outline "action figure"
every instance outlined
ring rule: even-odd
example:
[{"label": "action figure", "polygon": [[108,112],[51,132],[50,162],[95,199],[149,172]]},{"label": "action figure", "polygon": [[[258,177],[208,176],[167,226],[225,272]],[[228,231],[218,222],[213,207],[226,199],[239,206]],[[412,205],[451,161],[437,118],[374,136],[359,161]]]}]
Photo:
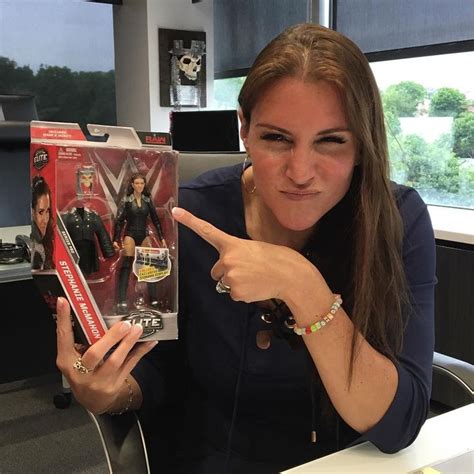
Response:
[{"label": "action figure", "polygon": [[[116,221],[113,242],[114,249],[120,250],[119,242],[123,226],[126,225],[123,241],[124,256],[119,273],[118,284],[118,312],[122,314],[127,312],[128,308],[126,297],[129,277],[131,272],[135,251],[135,246],[151,247],[151,241],[147,231],[147,218],[150,218],[157,232],[161,247],[167,247],[163,234],[160,222],[155,208],[151,199],[150,193],[146,187],[146,179],[141,173],[136,173],[131,176],[129,185],[126,194],[119,207]],[[153,308],[158,306],[156,287],[156,283],[148,283],[148,289],[150,300],[150,304]]]},{"label": "action figure", "polygon": [[77,208],[73,208],[68,212],[62,215],[63,222],[75,246],[80,258],[79,265],[84,275],[88,275],[99,270],[99,261],[95,238],[96,236],[104,257],[109,258],[115,255],[115,250],[105,227],[99,215],[90,209],[82,207]]}]

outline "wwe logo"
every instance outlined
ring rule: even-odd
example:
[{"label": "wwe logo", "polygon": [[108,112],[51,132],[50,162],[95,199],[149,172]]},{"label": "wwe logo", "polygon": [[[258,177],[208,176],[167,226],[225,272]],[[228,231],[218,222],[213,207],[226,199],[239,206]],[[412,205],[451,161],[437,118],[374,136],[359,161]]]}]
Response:
[{"label": "wwe logo", "polygon": [[[97,167],[100,171],[98,174],[100,184],[113,214],[116,215],[118,205],[126,193],[128,185],[128,180],[131,175],[140,171],[137,166],[136,162],[128,151],[127,156],[123,163],[117,177],[107,164],[100,156],[98,152],[94,150],[91,160]],[[152,166],[145,176],[151,196],[155,196],[161,185],[161,180],[163,176],[162,169],[163,160],[155,160]]]}]

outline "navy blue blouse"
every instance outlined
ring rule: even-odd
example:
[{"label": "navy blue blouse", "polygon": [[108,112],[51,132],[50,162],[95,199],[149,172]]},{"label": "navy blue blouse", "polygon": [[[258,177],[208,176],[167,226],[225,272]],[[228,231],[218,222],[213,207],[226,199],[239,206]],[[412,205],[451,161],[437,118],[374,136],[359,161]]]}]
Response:
[{"label": "navy blue blouse", "polygon": [[[433,232],[426,206],[414,189],[393,185],[405,231],[403,250],[404,265],[414,308],[405,329],[403,351],[395,362],[399,377],[398,386],[393,402],[377,425],[361,435],[349,427],[332,408],[304,344],[293,345],[286,338],[273,336],[269,349],[260,349],[256,343],[256,332],[269,328],[261,318],[262,310],[258,305],[232,301],[227,295],[217,294],[210,270],[219,256],[215,249],[187,228],[180,226],[179,241],[179,282],[180,286],[179,341],[161,342],[133,372],[143,392],[142,419],[150,436],[153,453],[159,453],[159,463],[174,472],[221,472],[230,445],[230,472],[276,472],[303,463],[360,441],[368,440],[384,452],[393,453],[413,443],[428,414],[431,384],[434,326],[435,246]],[[231,235],[247,239],[240,182],[242,167],[237,165],[209,172],[180,188],[179,205]],[[332,291],[343,295],[346,311],[350,316],[351,241],[351,192],[322,219],[316,234],[303,253],[317,265]],[[315,399],[318,443],[310,443],[311,411]],[[234,409],[236,416],[231,430],[231,423]],[[228,439],[232,430],[231,444]]]}]

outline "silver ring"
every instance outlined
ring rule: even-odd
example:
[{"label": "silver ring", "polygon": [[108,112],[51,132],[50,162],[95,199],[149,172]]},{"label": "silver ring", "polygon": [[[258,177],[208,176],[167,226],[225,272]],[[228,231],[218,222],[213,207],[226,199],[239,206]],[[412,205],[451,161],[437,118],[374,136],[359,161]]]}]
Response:
[{"label": "silver ring", "polygon": [[217,283],[216,286],[216,291],[220,294],[230,293],[231,291],[231,287],[223,283],[223,278],[221,277]]},{"label": "silver ring", "polygon": [[79,356],[76,360],[73,365],[73,368],[79,372],[80,373],[85,374],[89,373],[93,371],[93,369],[90,369],[83,364],[82,357]]}]

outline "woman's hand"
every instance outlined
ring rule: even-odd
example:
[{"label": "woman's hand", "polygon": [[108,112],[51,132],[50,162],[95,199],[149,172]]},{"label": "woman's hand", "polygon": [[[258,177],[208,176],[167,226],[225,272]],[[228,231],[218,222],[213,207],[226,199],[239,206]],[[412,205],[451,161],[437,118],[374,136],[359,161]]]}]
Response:
[{"label": "woman's hand", "polygon": [[113,248],[116,250],[120,250],[121,248],[119,243],[115,241],[113,243]]},{"label": "woman's hand", "polygon": [[[69,303],[63,298],[58,298],[57,307],[57,365],[70,384],[72,392],[79,403],[89,410],[97,414],[109,411],[115,411],[124,407],[116,406],[120,399],[120,395],[125,386],[124,381],[141,358],[156,345],[156,341],[142,343],[135,345],[143,330],[141,325],[132,326],[127,322],[120,322],[116,324],[97,342],[83,351],[74,342]],[[91,372],[83,373],[73,367],[79,357],[82,357],[82,364]],[[118,345],[106,359],[106,354],[114,345]]]},{"label": "woman's hand", "polygon": [[172,212],[174,217],[179,223],[184,224],[213,246],[219,253],[219,258],[211,271],[211,276],[216,281],[221,280],[223,285],[230,287],[230,295],[233,300],[248,302],[262,301],[272,298],[277,298],[285,301],[292,298],[290,294],[293,288],[301,286],[303,281],[320,274],[313,265],[297,252],[287,247],[230,236],[207,222],[194,216],[186,210],[174,207]]}]

